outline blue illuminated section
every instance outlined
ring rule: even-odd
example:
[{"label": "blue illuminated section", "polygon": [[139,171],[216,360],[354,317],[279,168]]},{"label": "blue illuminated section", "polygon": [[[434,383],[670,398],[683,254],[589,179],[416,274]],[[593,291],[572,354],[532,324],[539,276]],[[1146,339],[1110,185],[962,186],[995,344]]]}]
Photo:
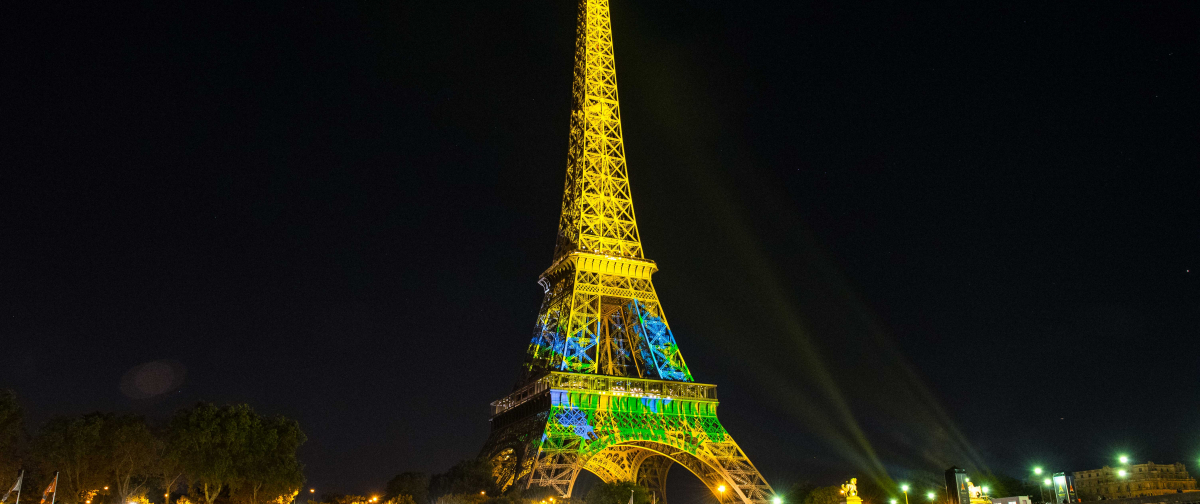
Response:
[{"label": "blue illuminated section", "polygon": [[561,328],[559,324],[559,318],[555,312],[549,312],[540,318],[530,342],[529,355],[530,360],[526,365],[542,366],[536,362],[542,360],[550,361],[551,366],[556,359],[558,350],[561,345]]},{"label": "blue illuminated section", "polygon": [[[562,356],[562,361],[558,368],[564,371],[573,371],[590,370],[593,358],[589,355],[596,345],[598,338],[588,337],[588,328],[585,326],[561,341],[561,346],[557,349]],[[595,332],[599,332],[599,321],[597,321]],[[584,345],[579,343],[587,338],[588,344]]]},{"label": "blue illuminated section", "polygon": [[671,331],[660,317],[649,314],[641,301],[634,300],[629,303],[628,308],[637,316],[638,322],[633,328],[634,332],[646,343],[639,349],[644,362],[651,364],[656,369],[659,379],[678,381],[692,381],[692,378],[681,358],[678,347]]},{"label": "blue illuminated section", "polygon": [[[635,364],[641,365],[638,375],[646,378],[689,382],[694,381],[682,358],[674,336],[663,319],[655,314],[640,300],[630,300],[620,311],[575,328],[569,334],[566,326],[567,320],[560,318],[557,313],[547,314],[539,322],[530,343],[528,367],[532,371],[549,368],[569,372],[596,373],[596,354],[602,324],[606,321],[611,326],[607,329],[614,341],[612,358],[623,368],[620,373],[633,373]],[[629,359],[636,356],[636,363]]]},{"label": "blue illuminated section", "polygon": [[652,398],[647,397],[641,398],[641,402],[644,407],[654,413],[663,413],[663,407],[670,404],[672,397],[660,398]]},{"label": "blue illuminated section", "polygon": [[589,423],[587,412],[578,408],[570,403],[570,396],[568,392],[559,390],[550,390],[552,408],[556,407],[562,408],[555,416],[554,420],[560,425],[571,428],[574,434],[586,440],[591,440],[595,438],[595,428]]}]

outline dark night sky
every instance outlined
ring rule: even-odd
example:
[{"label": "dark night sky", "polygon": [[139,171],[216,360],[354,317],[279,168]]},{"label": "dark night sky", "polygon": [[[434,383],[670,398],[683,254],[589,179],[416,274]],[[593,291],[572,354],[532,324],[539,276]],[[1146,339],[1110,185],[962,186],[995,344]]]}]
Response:
[{"label": "dark night sky", "polygon": [[[1100,467],[1121,450],[1140,460],[1195,464],[1200,457],[1200,174],[1200,13],[1195,2],[974,3],[796,2],[751,7],[737,2],[614,1],[612,8],[631,181],[645,250],[662,267],[655,284],[696,379],[720,385],[723,422],[775,486],[803,479],[824,483],[882,468],[897,478],[954,464],[1019,474],[1034,461],[1063,471]],[[550,262],[564,171],[574,16],[573,2],[295,2],[40,3],[38,8],[4,6],[0,156],[0,385],[16,389],[36,425],[53,415],[132,410],[157,419],[198,400],[251,402],[260,412],[297,417],[311,438],[302,453],[312,487],[368,492],[401,470],[439,471],[476,453],[487,434],[487,403],[505,394],[515,379],[540,300],[536,277]],[[121,377],[140,363],[175,360],[188,370],[178,392],[132,400],[120,392]]]}]

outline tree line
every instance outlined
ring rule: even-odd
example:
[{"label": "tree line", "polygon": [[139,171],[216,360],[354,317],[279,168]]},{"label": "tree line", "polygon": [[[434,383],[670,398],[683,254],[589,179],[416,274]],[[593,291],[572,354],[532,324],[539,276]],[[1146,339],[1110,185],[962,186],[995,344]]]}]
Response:
[{"label": "tree line", "polygon": [[263,417],[244,404],[224,406],[202,403],[178,411],[162,424],[150,424],[141,416],[100,412],[53,418],[32,433],[26,432],[23,412],[13,391],[0,391],[0,492],[7,491],[23,471],[22,500],[38,499],[58,474],[56,501],[66,504],[98,504],[155,503],[178,504],[212,504],[219,500],[233,504],[285,504],[292,501],[304,483],[303,468],[295,454],[306,438],[296,421],[280,416]]},{"label": "tree line", "polygon": [[[387,484],[382,504],[527,504],[531,503],[576,504],[628,504],[632,493],[634,504],[651,504],[650,493],[647,489],[632,482],[597,483],[581,498],[562,499],[552,488],[536,487],[525,489],[511,488],[502,493],[496,484],[492,465],[486,459],[469,459],[460,462],[444,473],[431,475],[419,472],[404,472],[393,477]],[[335,496],[324,500],[323,504],[362,504],[365,497],[357,496]]]},{"label": "tree line", "polygon": [[[445,473],[431,475],[418,472],[406,472],[393,477],[387,484],[385,495],[373,502],[383,501],[383,504],[530,504],[551,503],[550,498],[554,497],[552,504],[627,504],[632,496],[634,504],[652,504],[649,490],[632,482],[598,483],[581,496],[564,499],[548,488],[510,489],[504,493],[499,492],[492,475],[492,467],[486,460],[472,459],[460,462]],[[774,487],[784,504],[839,504],[844,502],[841,485],[819,486],[806,481]],[[867,478],[858,479],[858,494],[865,504],[890,504],[893,498],[898,502],[905,502],[898,483],[873,481]],[[981,478],[991,489],[990,495],[1003,496],[1028,495],[1037,496],[1038,488],[1016,478],[989,472]],[[913,487],[910,491],[910,504],[929,503],[924,494],[928,491],[941,492],[935,502],[946,502],[941,474],[915,471],[909,474]],[[323,504],[374,504],[366,496],[335,496],[325,500]]]}]

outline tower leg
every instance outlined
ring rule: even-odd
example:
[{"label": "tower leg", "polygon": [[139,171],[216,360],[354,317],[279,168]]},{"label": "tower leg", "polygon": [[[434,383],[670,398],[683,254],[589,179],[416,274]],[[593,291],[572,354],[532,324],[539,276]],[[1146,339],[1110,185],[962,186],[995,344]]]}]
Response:
[{"label": "tower leg", "polygon": [[652,503],[657,504],[666,504],[666,482],[668,471],[675,462],[668,458],[660,455],[656,455],[648,458],[642,462],[636,470],[636,482],[640,485],[645,487],[650,490]]},{"label": "tower leg", "polygon": [[571,496],[575,480],[583,466],[578,439],[560,439],[550,438],[543,441],[540,452],[536,456],[529,477],[527,487],[552,487],[563,499]]}]

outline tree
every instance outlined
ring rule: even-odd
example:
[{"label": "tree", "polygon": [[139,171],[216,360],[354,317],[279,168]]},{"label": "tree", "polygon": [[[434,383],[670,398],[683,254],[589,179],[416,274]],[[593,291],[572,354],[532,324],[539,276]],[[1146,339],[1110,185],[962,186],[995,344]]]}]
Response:
[{"label": "tree", "polygon": [[445,473],[434,476],[430,479],[428,498],[435,500],[445,495],[452,494],[477,495],[482,491],[488,494],[494,494],[499,493],[492,472],[492,466],[486,459],[468,459],[460,462]]},{"label": "tree", "polygon": [[805,498],[802,504],[839,504],[842,500],[840,484],[835,486],[820,487],[811,491]]},{"label": "tree", "polygon": [[296,422],[282,417],[264,419],[244,404],[219,407],[201,402],[191,409],[178,411],[170,422],[163,452],[167,455],[161,470],[165,481],[174,481],[181,470],[190,485],[194,485],[206,504],[211,504],[224,492],[230,492],[236,501],[255,504],[277,499],[283,495],[292,496],[303,483],[302,467],[295,454],[306,438]]},{"label": "tree", "polygon": [[430,483],[430,478],[428,474],[417,472],[404,472],[393,477],[387,484],[385,494],[386,500],[391,500],[400,496],[407,495],[411,497],[415,504],[426,504]]},{"label": "tree", "polygon": [[110,415],[99,413],[92,413],[78,417],[59,417],[51,419],[39,432],[34,441],[34,454],[43,473],[49,475],[60,472],[58,500],[71,504],[76,504],[85,493],[102,487],[107,476],[102,433]]},{"label": "tree", "polygon": [[101,463],[107,479],[111,482],[116,501],[120,503],[130,502],[133,496],[143,495],[154,474],[158,441],[142,418],[130,415],[123,416],[107,416],[101,430]]},{"label": "tree", "polygon": [[[15,393],[11,390],[0,390],[0,474],[15,474],[22,462],[24,434],[24,413],[18,401]],[[0,483],[0,485],[7,485],[11,483]]]},{"label": "tree", "polygon": [[784,494],[784,502],[791,504],[802,504],[809,495],[818,488],[814,484],[807,482],[798,483],[792,484]]},{"label": "tree", "polygon": [[345,494],[326,494],[322,496],[321,504],[372,504],[372,501],[369,497],[361,495]]},{"label": "tree", "polygon": [[587,494],[584,499],[586,504],[627,504],[632,494],[634,504],[650,504],[650,494],[648,489],[633,482],[615,482],[613,483],[600,483],[594,486]]},{"label": "tree", "polygon": [[434,500],[434,504],[482,504],[489,499],[487,496],[480,493],[450,493],[441,495]]},{"label": "tree", "polygon": [[265,499],[270,500],[284,494],[290,494],[300,488],[304,481],[301,465],[296,456],[299,446],[307,440],[297,422],[281,417],[277,417],[269,420],[255,422],[248,436],[238,468],[239,477],[238,481],[242,491],[239,500],[251,504],[258,504]]},{"label": "tree", "polygon": [[200,403],[191,409],[178,411],[170,423],[171,442],[178,447],[180,463],[190,483],[195,485],[206,504],[212,504],[222,492],[236,486],[239,481],[238,462],[244,453],[251,431],[256,428],[257,416],[247,405],[236,405],[219,408],[209,403]]},{"label": "tree", "polygon": [[165,494],[164,504],[170,504],[170,494],[183,477],[184,469],[180,458],[181,454],[180,441],[177,436],[172,436],[169,426],[159,431],[156,437],[154,474],[159,480]]}]

